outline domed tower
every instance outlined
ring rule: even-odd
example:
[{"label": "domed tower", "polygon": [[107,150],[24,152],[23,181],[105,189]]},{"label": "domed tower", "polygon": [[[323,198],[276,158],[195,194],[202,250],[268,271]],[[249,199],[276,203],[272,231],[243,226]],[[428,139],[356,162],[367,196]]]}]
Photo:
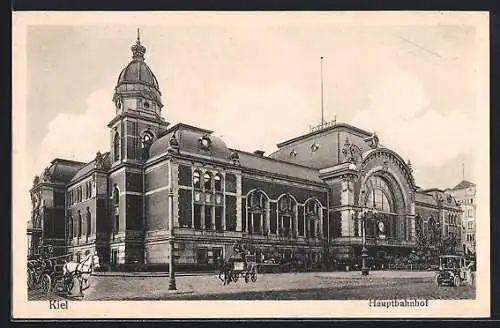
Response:
[{"label": "domed tower", "polygon": [[116,116],[108,125],[111,130],[111,153],[113,166],[126,162],[143,162],[149,158],[149,148],[153,141],[157,139],[159,134],[165,130],[168,124],[161,116],[163,106],[158,82],[155,76],[144,60],[146,49],[141,43],[138,29],[137,41],[131,48],[133,56],[131,61],[120,73],[113,98],[115,106]]},{"label": "domed tower", "polygon": [[160,116],[163,106],[157,79],[146,63],[144,57],[146,49],[141,43],[138,30],[137,42],[131,48],[133,56],[131,62],[123,69],[118,78],[113,99],[115,105],[116,115],[109,124],[111,147],[110,153],[111,165],[109,172],[109,196],[108,200],[109,218],[110,240],[114,241],[110,245],[111,262],[115,264],[131,263],[138,260],[142,262],[144,257],[143,249],[144,229],[144,164],[150,157],[150,148],[152,144],[166,130],[168,123]]}]

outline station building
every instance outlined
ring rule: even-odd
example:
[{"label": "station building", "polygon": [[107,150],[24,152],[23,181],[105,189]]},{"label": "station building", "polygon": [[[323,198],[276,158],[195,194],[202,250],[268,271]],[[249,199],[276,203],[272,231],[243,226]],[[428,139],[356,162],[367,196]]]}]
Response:
[{"label": "station building", "polygon": [[[145,48],[139,41],[132,47],[133,59],[119,74],[113,98],[115,117],[108,123],[110,147],[109,152],[99,153],[88,163],[55,158],[34,182],[30,192],[33,206],[27,230],[30,254],[38,253],[46,244],[55,245],[58,252],[73,254],[76,261],[89,252],[97,252],[103,263],[120,264],[139,262],[148,265],[168,264],[171,253],[179,266],[200,267],[211,265],[219,255],[228,256],[235,241],[246,245],[263,257],[299,258],[308,263],[316,264],[358,260],[362,246],[366,245],[371,256],[381,259],[407,255],[417,247],[417,232],[436,231],[438,238],[450,230],[460,228],[461,208],[449,193],[438,190],[422,190],[415,183],[411,163],[380,142],[377,135],[345,123],[323,123],[307,134],[279,143],[276,151],[267,156],[262,151],[248,152],[231,148],[210,130],[181,123],[172,126],[161,116],[163,105],[158,81],[144,60]],[[174,250],[169,246],[173,238]]]}]

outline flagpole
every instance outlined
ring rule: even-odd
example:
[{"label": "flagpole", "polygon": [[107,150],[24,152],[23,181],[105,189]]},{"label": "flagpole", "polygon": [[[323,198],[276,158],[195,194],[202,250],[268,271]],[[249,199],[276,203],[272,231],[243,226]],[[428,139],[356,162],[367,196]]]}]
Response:
[{"label": "flagpole", "polygon": [[323,56],[321,56],[321,92],[321,125],[325,124],[324,123],[324,104],[323,87]]}]

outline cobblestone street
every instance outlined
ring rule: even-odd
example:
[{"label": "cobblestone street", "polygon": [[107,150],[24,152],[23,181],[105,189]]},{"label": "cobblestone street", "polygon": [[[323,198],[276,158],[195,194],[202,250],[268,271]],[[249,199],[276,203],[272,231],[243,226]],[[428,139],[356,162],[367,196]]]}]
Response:
[{"label": "cobblestone street", "polygon": [[[169,279],[167,274],[162,275],[148,276],[144,274],[108,275],[96,275],[91,277],[90,286],[84,293],[84,298],[79,298],[76,285],[71,300],[166,300],[170,299],[243,300],[348,300],[376,298],[382,299],[403,298],[448,299],[475,299],[475,288],[471,286],[451,287],[447,286],[437,287],[434,282],[435,272],[381,271],[372,271],[369,276],[363,276],[358,272],[323,272],[268,274],[260,274],[256,283],[247,283],[241,278],[236,282],[225,287],[215,274],[187,275],[180,275],[176,277],[177,291],[168,291]],[[30,300],[36,300],[47,299],[47,296],[30,293]],[[60,294],[57,298],[67,297]]]}]

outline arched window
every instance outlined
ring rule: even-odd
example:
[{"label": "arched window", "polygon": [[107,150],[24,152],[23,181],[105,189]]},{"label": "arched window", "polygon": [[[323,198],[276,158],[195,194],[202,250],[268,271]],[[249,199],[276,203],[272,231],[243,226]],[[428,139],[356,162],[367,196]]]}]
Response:
[{"label": "arched window", "polygon": [[211,174],[207,172],[208,173],[205,173],[203,177],[204,182],[204,189],[207,190],[212,190],[212,178]]},{"label": "arched window", "polygon": [[247,226],[247,231],[250,233],[255,233],[260,234],[267,233],[267,229],[263,228],[268,226],[267,225],[268,198],[264,193],[258,190],[254,190],[251,194],[247,196],[248,207]]},{"label": "arched window", "polygon": [[376,209],[380,212],[391,212],[391,209],[389,201],[387,196],[384,191],[378,188],[373,188],[375,189],[372,189],[368,197],[367,204],[367,206]]},{"label": "arched window", "polygon": [[114,161],[119,161],[120,157],[120,137],[118,133],[119,132],[116,132],[114,138],[113,145],[114,157]]},{"label": "arched window", "polygon": [[114,219],[113,230],[115,233],[119,231],[119,218],[120,214],[119,207],[119,191],[117,187],[115,186],[113,193],[113,197]]},{"label": "arched window", "polygon": [[87,207],[86,220],[86,235],[89,236],[91,235],[91,214],[90,209],[91,208]]},{"label": "arched window", "polygon": [[82,218],[81,213],[82,212],[78,211],[78,221],[77,226],[78,224],[77,229],[77,236],[80,237],[82,236]]},{"label": "arched window", "polygon": [[193,187],[199,189],[201,188],[200,173],[199,171],[195,170],[193,173]]},{"label": "arched window", "polygon": [[377,209],[378,212],[389,213],[393,212],[391,207],[392,203],[391,193],[391,189],[383,178],[376,176],[372,176],[367,182],[368,191],[366,197],[366,206],[373,209]]},{"label": "arched window", "polygon": [[216,174],[214,178],[214,181],[215,191],[222,191],[222,186],[223,186],[222,182],[222,178],[220,174]]},{"label": "arched window", "polygon": [[[315,199],[309,199],[305,204],[305,236],[308,238],[313,238],[319,235],[320,231],[320,206],[319,202]],[[356,235],[356,230],[355,233]]]},{"label": "arched window", "polygon": [[149,154],[150,148],[153,142],[153,136],[151,132],[148,131],[144,133],[141,139],[141,145],[142,157],[143,159],[147,159],[149,158]]},{"label": "arched window", "polygon": [[73,218],[74,217],[70,216],[68,218],[68,238],[71,239],[74,237]]},{"label": "arched window", "polygon": [[295,207],[296,203],[294,199],[289,195],[285,195],[280,198],[278,202],[278,213],[277,229],[279,236],[290,237],[295,236],[295,213]]}]

